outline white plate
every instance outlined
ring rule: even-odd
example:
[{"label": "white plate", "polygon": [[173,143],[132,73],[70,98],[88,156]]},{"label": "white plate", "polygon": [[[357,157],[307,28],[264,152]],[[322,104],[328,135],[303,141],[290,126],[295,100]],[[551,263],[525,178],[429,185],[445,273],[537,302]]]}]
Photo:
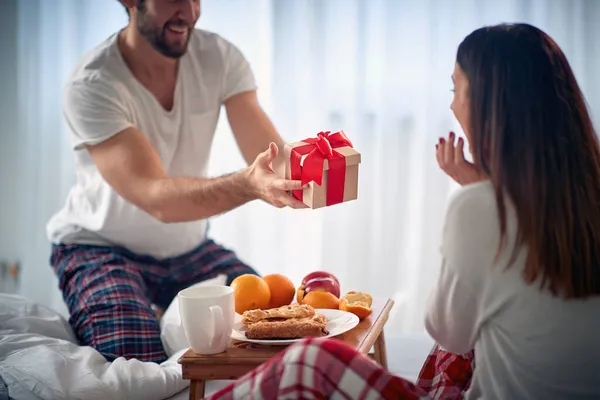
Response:
[{"label": "white plate", "polygon": [[[349,312],[332,309],[316,309],[315,311],[319,314],[323,314],[327,319],[327,329],[330,333],[324,337],[333,337],[349,331],[358,325],[359,319],[356,315]],[[245,326],[241,322],[241,316],[237,313],[232,334],[232,339],[253,343],[267,345],[288,345],[302,340],[301,338],[297,339],[275,340],[268,340],[248,339],[245,335]]]}]

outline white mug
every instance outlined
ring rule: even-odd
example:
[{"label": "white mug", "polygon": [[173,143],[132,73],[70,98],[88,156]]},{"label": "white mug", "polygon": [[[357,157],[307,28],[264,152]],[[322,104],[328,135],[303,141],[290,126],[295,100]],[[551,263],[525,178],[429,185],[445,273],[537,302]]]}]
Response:
[{"label": "white mug", "polygon": [[233,290],[230,286],[213,285],[211,286],[196,286],[185,289],[178,293],[180,315],[186,337],[193,351],[198,354],[207,355],[221,353],[227,349],[231,341],[231,336],[234,324],[235,312]]}]

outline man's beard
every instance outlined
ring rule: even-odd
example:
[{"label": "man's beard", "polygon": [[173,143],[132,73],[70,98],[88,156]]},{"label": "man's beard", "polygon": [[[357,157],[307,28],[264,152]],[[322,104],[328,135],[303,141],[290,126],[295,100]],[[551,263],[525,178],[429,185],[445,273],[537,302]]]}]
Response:
[{"label": "man's beard", "polygon": [[155,26],[147,17],[146,11],[143,7],[139,7],[136,16],[136,20],[139,33],[149,42],[152,47],[166,57],[177,59],[185,54],[191,37],[191,33],[188,29],[187,37],[183,45],[175,44],[171,45],[167,42],[166,35],[167,25],[175,23],[181,26],[186,25],[183,21],[170,21],[161,28]]}]

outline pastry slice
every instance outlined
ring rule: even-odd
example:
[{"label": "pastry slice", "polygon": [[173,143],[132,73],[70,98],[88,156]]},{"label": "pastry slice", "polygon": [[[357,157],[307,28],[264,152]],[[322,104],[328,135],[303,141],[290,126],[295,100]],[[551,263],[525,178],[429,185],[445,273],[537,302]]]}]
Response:
[{"label": "pastry slice", "polygon": [[242,315],[242,323],[246,324],[258,322],[263,320],[278,319],[303,318],[309,318],[315,316],[315,311],[313,307],[309,305],[290,304],[288,305],[276,308],[264,310],[258,309],[245,311]]},{"label": "pastry slice", "polygon": [[247,325],[246,337],[250,339],[260,339],[264,340],[279,339],[292,339],[312,337],[321,337],[329,334],[326,325],[327,321],[324,315],[319,314],[311,317],[299,318],[277,319],[273,320],[265,319]]}]

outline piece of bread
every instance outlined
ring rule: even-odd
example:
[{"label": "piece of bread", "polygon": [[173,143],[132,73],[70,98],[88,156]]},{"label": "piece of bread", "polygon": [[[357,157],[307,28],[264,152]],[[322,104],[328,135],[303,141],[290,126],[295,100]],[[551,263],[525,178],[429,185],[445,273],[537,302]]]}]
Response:
[{"label": "piece of bread", "polygon": [[260,339],[264,340],[279,339],[292,339],[312,337],[320,337],[328,334],[326,326],[327,320],[324,315],[318,314],[311,317],[299,318],[275,319],[264,319],[257,322],[249,323],[247,326],[246,337],[250,339]]},{"label": "piece of bread", "polygon": [[265,310],[258,309],[245,311],[242,315],[242,323],[247,324],[262,321],[260,320],[279,319],[302,318],[308,318],[315,315],[315,311],[313,307],[309,305],[292,304],[284,306]]}]

